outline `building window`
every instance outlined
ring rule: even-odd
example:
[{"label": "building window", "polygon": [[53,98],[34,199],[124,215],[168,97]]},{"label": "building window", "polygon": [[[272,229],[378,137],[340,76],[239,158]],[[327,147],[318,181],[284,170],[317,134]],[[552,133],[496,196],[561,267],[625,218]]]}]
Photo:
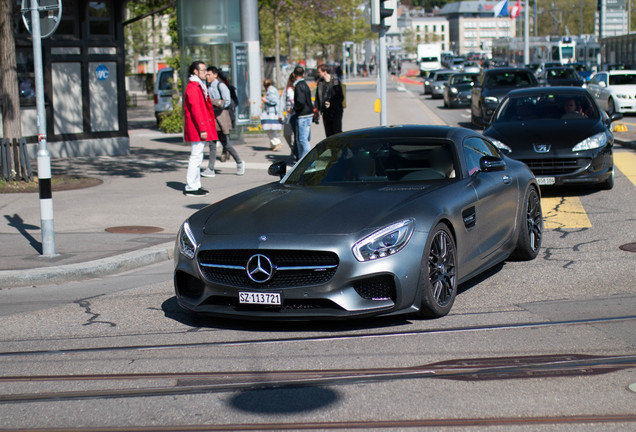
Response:
[{"label": "building window", "polygon": [[111,1],[92,1],[88,3],[87,10],[87,17],[89,32],[90,36],[110,36],[114,35],[113,23],[114,19],[113,18],[112,5]]}]

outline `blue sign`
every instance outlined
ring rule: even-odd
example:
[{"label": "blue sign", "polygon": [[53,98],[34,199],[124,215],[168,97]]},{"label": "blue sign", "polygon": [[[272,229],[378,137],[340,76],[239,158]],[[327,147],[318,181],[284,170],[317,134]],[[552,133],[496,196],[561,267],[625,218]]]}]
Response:
[{"label": "blue sign", "polygon": [[100,80],[106,80],[109,76],[109,72],[108,68],[104,65],[99,65],[96,69],[96,75],[99,81]]}]

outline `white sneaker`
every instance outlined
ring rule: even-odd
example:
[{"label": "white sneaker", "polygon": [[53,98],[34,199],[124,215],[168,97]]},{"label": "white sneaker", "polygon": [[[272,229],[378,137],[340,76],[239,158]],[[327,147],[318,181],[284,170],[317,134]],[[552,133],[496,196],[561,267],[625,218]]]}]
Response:
[{"label": "white sneaker", "polygon": [[204,177],[209,177],[207,178],[215,177],[215,171],[210,169],[208,166],[202,173],[201,171],[201,176]]},{"label": "white sneaker", "polygon": [[245,171],[245,163],[246,162],[242,161],[237,164],[237,170],[236,175],[240,175],[240,176],[244,175]]}]

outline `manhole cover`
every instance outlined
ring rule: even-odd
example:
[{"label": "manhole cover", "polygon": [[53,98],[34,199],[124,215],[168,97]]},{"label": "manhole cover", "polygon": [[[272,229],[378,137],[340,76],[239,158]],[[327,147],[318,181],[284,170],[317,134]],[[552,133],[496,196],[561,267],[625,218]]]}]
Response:
[{"label": "manhole cover", "polygon": [[630,385],[629,384],[628,389],[631,391],[636,393],[636,383],[634,383]]},{"label": "manhole cover", "polygon": [[632,243],[630,243],[619,246],[619,250],[620,249],[624,251],[636,253],[636,242]]},{"label": "manhole cover", "polygon": [[119,226],[117,227],[110,227],[104,230],[111,233],[132,234],[147,234],[159,232],[163,231],[163,228],[156,227],[150,226]]}]

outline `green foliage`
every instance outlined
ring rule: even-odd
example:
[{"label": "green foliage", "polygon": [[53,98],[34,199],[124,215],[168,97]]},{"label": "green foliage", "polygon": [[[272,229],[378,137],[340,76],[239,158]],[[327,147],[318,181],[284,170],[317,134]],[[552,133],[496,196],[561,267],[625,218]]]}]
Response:
[{"label": "green foliage", "polygon": [[183,110],[178,96],[172,99],[173,110],[166,112],[160,116],[159,129],[160,130],[165,133],[178,133],[183,132],[184,118]]}]

